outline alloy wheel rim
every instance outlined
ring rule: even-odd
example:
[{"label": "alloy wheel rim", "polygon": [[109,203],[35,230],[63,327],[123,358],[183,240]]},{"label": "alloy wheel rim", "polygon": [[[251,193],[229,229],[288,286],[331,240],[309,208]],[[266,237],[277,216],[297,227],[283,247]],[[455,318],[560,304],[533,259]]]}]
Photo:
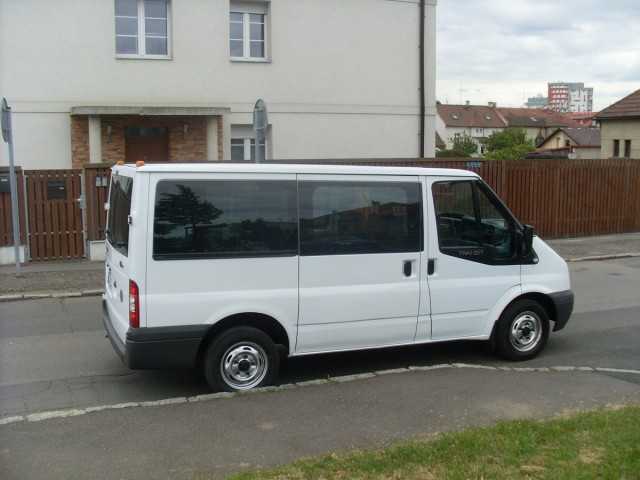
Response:
[{"label": "alloy wheel rim", "polygon": [[267,374],[268,368],[268,358],[263,348],[256,344],[251,342],[239,342],[229,347],[222,357],[220,364],[220,369],[222,378],[227,385],[236,390],[248,390],[260,384]]},{"label": "alloy wheel rim", "polygon": [[539,316],[535,313],[530,311],[526,311],[521,313],[512,323],[509,335],[509,339],[512,346],[519,352],[528,352],[534,349],[538,344],[542,336],[542,323]]}]

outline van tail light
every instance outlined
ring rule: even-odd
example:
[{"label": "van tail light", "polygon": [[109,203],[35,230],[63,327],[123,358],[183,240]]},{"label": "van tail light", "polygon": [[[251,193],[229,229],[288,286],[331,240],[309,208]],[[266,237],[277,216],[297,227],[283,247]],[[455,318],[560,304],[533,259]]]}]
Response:
[{"label": "van tail light", "polygon": [[139,328],[140,324],[140,315],[139,290],[138,286],[134,281],[130,280],[129,285],[129,323],[131,328]]}]

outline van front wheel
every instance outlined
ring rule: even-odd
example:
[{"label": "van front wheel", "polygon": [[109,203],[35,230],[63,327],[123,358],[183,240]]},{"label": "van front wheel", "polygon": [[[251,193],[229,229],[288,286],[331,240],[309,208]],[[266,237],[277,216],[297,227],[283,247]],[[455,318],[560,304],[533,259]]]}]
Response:
[{"label": "van front wheel", "polygon": [[273,341],[267,334],[260,330],[252,327],[236,327],[224,332],[214,339],[207,349],[204,359],[204,371],[207,382],[214,391],[222,390],[231,392],[248,390],[271,384],[277,377],[279,366],[279,354]]},{"label": "van front wheel", "polygon": [[507,359],[515,361],[527,360],[536,357],[543,349],[548,339],[549,333],[549,318],[547,313],[541,305],[533,300],[524,299],[515,302],[506,309],[501,316],[494,332],[494,342],[498,354]]}]

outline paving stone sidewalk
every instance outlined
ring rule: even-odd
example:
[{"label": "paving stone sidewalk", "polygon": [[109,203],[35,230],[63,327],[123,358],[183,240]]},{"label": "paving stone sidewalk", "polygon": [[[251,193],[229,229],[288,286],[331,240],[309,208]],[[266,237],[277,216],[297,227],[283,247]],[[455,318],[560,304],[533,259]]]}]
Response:
[{"label": "paving stone sidewalk", "polygon": [[[19,277],[15,276],[14,265],[0,266],[0,300],[16,300],[22,298],[36,298],[44,296],[69,296],[96,295],[101,293],[104,281],[104,262],[74,261],[65,262],[47,262],[31,263],[23,266],[23,274]],[[569,239],[548,240],[553,248],[567,260],[576,261],[603,258],[614,258],[618,256],[640,256],[640,233],[635,233],[603,236],[585,237]]]}]

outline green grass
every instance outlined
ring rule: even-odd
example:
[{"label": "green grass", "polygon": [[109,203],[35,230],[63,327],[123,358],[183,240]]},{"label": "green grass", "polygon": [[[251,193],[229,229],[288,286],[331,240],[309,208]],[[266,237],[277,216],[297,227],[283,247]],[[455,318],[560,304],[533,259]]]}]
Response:
[{"label": "green grass", "polygon": [[417,440],[401,443],[378,451],[361,451],[302,460],[276,469],[240,473],[230,478],[237,480],[270,479],[286,480],[311,479],[385,479],[421,480],[442,479],[617,479],[640,479],[640,405],[613,410],[604,410],[578,414],[572,417],[541,421],[513,421],[500,423],[492,427],[470,429],[459,432],[438,435],[433,440]]}]

